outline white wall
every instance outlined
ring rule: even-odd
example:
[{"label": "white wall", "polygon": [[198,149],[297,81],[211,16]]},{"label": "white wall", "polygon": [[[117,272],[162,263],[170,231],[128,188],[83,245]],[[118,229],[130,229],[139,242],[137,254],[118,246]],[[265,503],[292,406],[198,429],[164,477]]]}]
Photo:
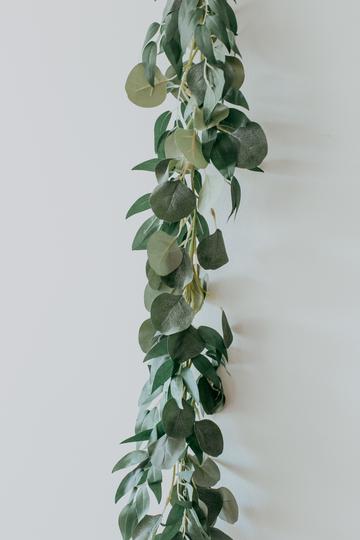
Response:
[{"label": "white wall", "polygon": [[[137,59],[147,24],[157,18],[164,2],[109,0],[1,0],[0,5],[0,172],[1,178],[0,211],[1,260],[0,273],[1,354],[0,537],[9,540],[118,539],[113,494],[115,483],[109,472],[120,453],[117,442],[132,431],[138,392],[146,374],[136,342],[137,327],[145,316],[142,302],[144,254],[130,253],[130,242],[141,218],[125,223],[123,217],[132,200],[152,187],[152,175],[128,172],[132,165],[151,156],[151,126],[158,112],[138,110],[125,99],[122,83]],[[246,93],[255,118],[266,126],[271,150],[264,175],[242,173],[243,200],[238,222],[224,226],[232,263],[212,277],[211,303],[225,306],[237,335],[231,358],[232,377],[225,380],[230,402],[226,411],[217,418],[225,433],[226,451],[222,459],[224,479],[236,492],[242,507],[240,523],[231,531],[235,540],[359,540],[358,509],[360,436],[359,427],[359,228],[358,137],[359,113],[358,36],[359,4],[353,0],[334,2],[322,0],[242,0],[238,6],[240,29],[239,43],[247,69]],[[208,318],[216,322],[217,311],[211,304]]]}]

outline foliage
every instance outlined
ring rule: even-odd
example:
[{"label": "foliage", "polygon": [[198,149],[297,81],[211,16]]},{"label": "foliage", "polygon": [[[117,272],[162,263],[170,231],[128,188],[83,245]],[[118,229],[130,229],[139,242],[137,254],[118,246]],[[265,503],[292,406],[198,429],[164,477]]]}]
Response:
[{"label": "foliage", "polygon": [[[260,166],[267,153],[267,140],[260,125],[250,120],[245,112],[249,107],[241,89],[245,78],[244,68],[236,42],[237,21],[229,0],[167,0],[162,21],[151,23],[145,38],[141,61],[131,72],[126,83],[127,96],[136,105],[147,108],[161,105],[169,95],[175,98],[175,109],[162,112],[154,126],[154,156],[136,166],[133,170],[153,172],[158,183],[153,191],[140,196],[129,209],[127,217],[146,211],[154,212],[140,227],[133,241],[133,249],[147,251],[145,304],[151,316],[139,327],[139,342],[150,375],[139,398],[139,411],[134,434],[123,443],[136,443],[136,449],[126,454],[115,466],[114,472],[129,468],[116,493],[116,503],[128,494],[129,500],[120,513],[119,526],[124,540],[174,539],[211,540],[231,538],[216,527],[218,518],[233,524],[238,520],[238,506],[231,492],[225,487],[216,487],[220,480],[220,470],[214,459],[222,454],[224,446],[222,433],[214,422],[203,417],[220,411],[226,402],[218,368],[226,367],[233,335],[225,312],[221,318],[222,334],[207,326],[193,327],[194,316],[201,309],[207,293],[207,276],[204,270],[215,270],[229,262],[223,236],[216,224],[215,211],[210,207],[221,182],[228,185],[230,197],[230,216],[237,216],[242,192],[234,170],[241,168],[261,172]],[[173,469],[171,488],[162,514],[149,516],[150,494],[161,502],[163,471]],[[163,55],[170,65],[163,73],[157,65],[158,55]],[[210,163],[220,175],[214,181],[205,172]],[[203,213],[209,204],[214,222],[209,223]]]}]

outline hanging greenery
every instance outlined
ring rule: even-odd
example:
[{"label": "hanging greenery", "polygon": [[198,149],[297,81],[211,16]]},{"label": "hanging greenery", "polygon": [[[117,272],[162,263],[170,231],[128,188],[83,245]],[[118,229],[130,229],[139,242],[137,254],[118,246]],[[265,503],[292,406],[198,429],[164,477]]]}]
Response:
[{"label": "hanging greenery", "polygon": [[[194,317],[202,307],[207,293],[207,270],[215,270],[226,264],[228,259],[222,232],[217,228],[214,209],[209,223],[202,213],[214,183],[205,171],[210,163],[219,173],[215,182],[228,184],[231,205],[230,216],[237,216],[242,192],[234,171],[238,168],[261,172],[260,166],[267,153],[267,141],[262,128],[245,114],[248,104],[241,90],[245,75],[235,37],[238,30],[236,17],[227,0],[167,0],[161,23],[153,22],[147,32],[142,52],[142,61],[129,73],[125,91],[132,102],[141,107],[155,107],[161,105],[170,93],[175,100],[174,110],[162,112],[154,126],[154,145],[155,157],[139,164],[133,169],[155,173],[157,184],[153,191],[140,197],[129,209],[127,217],[149,210],[153,213],[141,226],[134,239],[132,249],[147,251],[145,302],[150,317],[140,326],[139,341],[150,376],[141,393],[135,434],[122,443],[136,445],[136,449],[125,455],[114,468],[114,472],[130,468],[118,487],[116,501],[129,497],[120,514],[119,523],[123,540],[175,539],[224,540],[231,538],[216,526],[218,518],[232,524],[238,520],[238,507],[234,497],[226,487],[219,487],[220,471],[215,459],[223,452],[223,437],[218,425],[203,416],[217,413],[224,407],[225,397],[219,368],[228,366],[228,353],[233,337],[226,315],[222,310],[222,334],[209,326],[193,326]],[[170,470],[170,487],[162,513],[149,516],[150,494],[161,504],[164,478]],[[170,63],[166,71],[161,71],[156,64],[160,54]]]}]

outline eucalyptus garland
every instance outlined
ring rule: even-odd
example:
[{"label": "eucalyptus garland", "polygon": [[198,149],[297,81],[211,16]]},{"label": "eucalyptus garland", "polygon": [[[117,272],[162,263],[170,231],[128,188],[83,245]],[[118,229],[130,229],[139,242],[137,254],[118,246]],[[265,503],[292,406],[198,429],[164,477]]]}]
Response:
[{"label": "eucalyptus garland", "polygon": [[[139,340],[149,375],[139,400],[139,411],[134,434],[122,443],[136,443],[136,449],[125,455],[114,468],[114,472],[130,468],[117,489],[116,503],[126,495],[130,498],[120,513],[119,524],[123,540],[181,540],[227,540],[229,536],[216,527],[218,518],[233,525],[238,519],[238,506],[232,493],[226,487],[218,487],[221,473],[215,459],[222,454],[224,445],[222,433],[216,423],[204,417],[220,411],[226,402],[219,368],[227,368],[229,348],[234,338],[224,311],[221,316],[222,333],[208,326],[193,326],[194,317],[202,307],[207,294],[207,271],[221,268],[228,260],[222,232],[217,228],[215,210],[211,209],[210,218],[202,215],[203,202],[208,196],[210,180],[206,170],[209,165],[218,172],[217,182],[228,184],[231,203],[230,216],[237,216],[242,192],[234,171],[238,168],[261,172],[260,166],[267,153],[267,141],[262,128],[245,114],[248,104],[241,90],[245,76],[240,52],[235,39],[238,29],[235,13],[227,0],[167,0],[161,23],[153,22],[147,32],[142,52],[142,61],[129,74],[126,84],[127,95],[134,104],[148,108],[161,105],[170,93],[175,99],[174,109],[163,112],[156,121],[154,129],[154,158],[137,165],[134,170],[154,172],[157,182],[155,189],[139,198],[129,209],[127,217],[149,210],[153,213],[141,226],[134,239],[132,249],[147,251],[145,305],[151,316],[140,326]],[[149,515],[150,495],[160,504],[163,497],[163,480],[169,491],[164,498],[163,511],[157,515]],[[157,61],[170,64],[161,71]]]}]

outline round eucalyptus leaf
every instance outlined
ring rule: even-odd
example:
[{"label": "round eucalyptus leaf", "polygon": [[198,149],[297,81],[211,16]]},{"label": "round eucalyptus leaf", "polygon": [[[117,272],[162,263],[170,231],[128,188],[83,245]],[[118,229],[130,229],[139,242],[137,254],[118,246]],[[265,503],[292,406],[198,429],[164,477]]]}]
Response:
[{"label": "round eucalyptus leaf", "polygon": [[139,344],[143,352],[146,353],[150,350],[153,344],[156,331],[151,320],[152,319],[146,319],[140,327],[138,336]]},{"label": "round eucalyptus leaf", "polygon": [[231,108],[227,117],[221,121],[220,127],[232,132],[241,127],[246,127],[250,121],[246,114],[241,111],[237,109]]},{"label": "round eucalyptus leaf", "polygon": [[162,421],[166,434],[170,437],[177,439],[183,439],[189,437],[193,431],[195,419],[195,414],[194,410],[187,402],[183,401],[183,409],[179,408],[175,399],[170,399],[166,404],[163,410],[162,417]]},{"label": "round eucalyptus leaf", "polygon": [[225,178],[231,179],[234,174],[235,168],[237,162],[238,154],[238,144],[236,139],[232,136],[226,133],[220,133],[217,138],[212,149],[211,155],[211,159],[214,165],[221,173]]},{"label": "round eucalyptus leaf", "polygon": [[169,222],[177,222],[186,217],[196,208],[196,199],[195,195],[185,184],[178,180],[161,183],[155,188],[150,197],[150,203],[155,215],[159,218]]},{"label": "round eucalyptus leaf", "polygon": [[163,293],[155,299],[151,307],[151,319],[155,328],[164,335],[168,335],[185,330],[191,325],[194,315],[194,311],[181,295],[172,295],[167,293]]},{"label": "round eucalyptus leaf", "polygon": [[240,60],[234,56],[227,56],[225,60],[224,69],[225,82],[224,93],[225,96],[230,89],[235,90],[239,90],[242,85],[243,85],[245,78],[244,66]]},{"label": "round eucalyptus leaf", "polygon": [[199,444],[200,448],[207,454],[213,457],[219,456],[223,451],[224,446],[223,437],[221,432],[219,428],[215,423],[210,420],[202,420],[195,423],[195,434]]},{"label": "round eucalyptus leaf", "polygon": [[167,286],[173,289],[182,289],[192,281],[193,277],[193,269],[191,260],[189,256],[186,252],[183,252],[183,257],[182,261],[180,265],[177,269],[166,276],[161,277],[163,283]]},{"label": "round eucalyptus leaf", "polygon": [[205,412],[210,415],[215,413],[222,409],[225,403],[225,396],[222,387],[217,387],[211,384],[206,377],[201,377],[198,382],[198,386],[200,398],[200,400]]},{"label": "round eucalyptus leaf", "polygon": [[146,266],[146,273],[147,277],[150,287],[157,290],[161,289],[162,284],[163,284],[161,276],[157,275],[150,265],[149,261],[147,261]]},{"label": "round eucalyptus leaf", "polygon": [[248,169],[253,169],[259,166],[265,158],[268,152],[268,146],[266,136],[260,125],[254,122],[250,122],[244,127],[240,127],[231,134],[238,142],[237,167]]},{"label": "round eucalyptus leaf", "polygon": [[199,243],[198,250],[198,259],[201,266],[205,269],[217,269],[224,265],[228,263],[229,260],[227,255],[222,233],[219,228],[215,233],[205,238]]},{"label": "round eucalyptus leaf", "polygon": [[218,491],[221,495],[223,502],[222,511],[221,509],[220,518],[223,520],[231,524],[235,524],[239,518],[239,510],[237,502],[234,496],[229,489],[223,487],[218,489]]},{"label": "round eucalyptus leaf", "polygon": [[162,231],[157,231],[149,239],[147,247],[148,257],[150,265],[157,274],[161,276],[167,275],[177,269],[181,263],[183,258],[183,253],[177,243],[177,238]]},{"label": "round eucalyptus leaf", "polygon": [[198,493],[200,500],[204,502],[207,508],[207,523],[210,527],[214,525],[221,511],[223,503],[221,495],[218,491],[213,489],[207,488],[198,487]]},{"label": "round eucalyptus leaf", "polygon": [[192,325],[186,330],[169,336],[168,341],[168,351],[172,359],[179,362],[184,362],[198,355],[203,351],[205,344],[198,332]]},{"label": "round eucalyptus leaf", "polygon": [[198,169],[202,169],[207,167],[208,163],[204,157],[202,151],[201,144],[198,138],[195,130],[178,128],[175,132],[175,141],[177,146],[182,153],[188,161]]},{"label": "round eucalyptus leaf", "polygon": [[146,310],[150,312],[153,301],[161,294],[166,291],[155,290],[157,289],[152,289],[148,283],[145,288],[144,295],[144,303]]},{"label": "round eucalyptus leaf", "polygon": [[201,466],[195,466],[195,471],[193,475],[193,480],[198,486],[207,488],[215,486],[219,482],[220,478],[220,472],[219,468],[215,462],[208,457]]},{"label": "round eucalyptus leaf", "polygon": [[155,69],[154,86],[152,87],[146,77],[144,64],[140,63],[133,68],[128,77],[125,88],[130,101],[141,107],[149,108],[158,106],[165,100],[167,93],[167,83],[166,79],[157,66]]}]

